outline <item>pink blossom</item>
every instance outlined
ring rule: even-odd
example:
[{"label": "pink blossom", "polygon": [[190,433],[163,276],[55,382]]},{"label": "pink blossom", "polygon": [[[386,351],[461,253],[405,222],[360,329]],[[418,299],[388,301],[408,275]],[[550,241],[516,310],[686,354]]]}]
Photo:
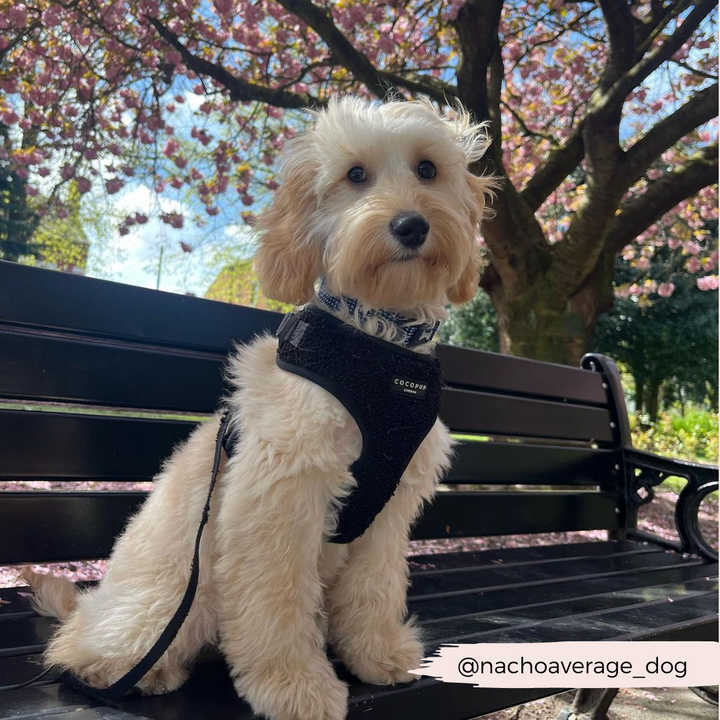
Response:
[{"label": "pink blossom", "polygon": [[632,284],[629,288],[628,291],[630,295],[637,297],[643,294],[643,290],[642,287],[636,284]]},{"label": "pink blossom", "polygon": [[173,65],[179,65],[182,61],[182,56],[180,52],[176,50],[167,50],[164,57],[166,63]]},{"label": "pink blossom", "polygon": [[33,197],[38,195],[39,191],[37,187],[30,185],[26,185],[26,192],[29,196]]},{"label": "pink blossom", "polygon": [[700,260],[696,257],[692,257],[685,263],[685,267],[688,272],[693,274],[699,272],[702,267]]},{"label": "pink blossom", "polygon": [[219,15],[224,16],[230,15],[233,9],[233,0],[213,0],[213,3]]},{"label": "pink blossom", "polygon": [[676,249],[677,248],[681,245],[681,240],[677,238],[670,238],[667,243],[668,247],[672,250]]},{"label": "pink blossom", "polygon": [[82,194],[88,193],[91,188],[91,181],[87,178],[79,175],[76,179],[76,186],[78,190]]},{"label": "pink blossom", "polygon": [[675,289],[675,285],[671,282],[664,283],[660,283],[657,289],[658,296],[665,298],[670,297],[673,293]]},{"label": "pink blossom", "polygon": [[28,18],[26,5],[22,4],[12,4],[8,13],[11,26],[15,29],[21,29],[26,27]]},{"label": "pink blossom", "polygon": [[25,180],[29,177],[29,170],[25,167],[19,167],[21,168],[17,168],[15,172],[20,179]]},{"label": "pink blossom", "polygon": [[640,257],[635,263],[635,267],[640,270],[647,270],[650,266],[650,260],[646,257]]},{"label": "pink blossom", "polygon": [[14,111],[10,110],[4,110],[0,115],[0,117],[5,125],[10,125],[15,123],[19,121],[19,117]]},{"label": "pink blossom", "polygon": [[718,277],[713,275],[709,275],[704,277],[698,278],[696,280],[697,287],[702,291],[717,290],[719,285]]},{"label": "pink blossom", "polygon": [[689,254],[693,255],[697,255],[700,251],[701,247],[699,243],[695,241],[689,241],[683,244],[684,250]]},{"label": "pink blossom", "polygon": [[43,24],[47,27],[54,27],[60,24],[61,19],[60,14],[60,9],[57,5],[53,4],[47,7],[43,12],[41,17]]},{"label": "pink blossom", "polygon": [[179,144],[177,140],[173,138],[167,139],[167,141],[163,149],[163,153],[166,157],[170,158],[177,152],[179,148]]},{"label": "pink blossom", "polygon": [[114,194],[120,191],[124,185],[124,181],[118,178],[114,178],[106,181],[105,184],[106,189],[109,194]]}]

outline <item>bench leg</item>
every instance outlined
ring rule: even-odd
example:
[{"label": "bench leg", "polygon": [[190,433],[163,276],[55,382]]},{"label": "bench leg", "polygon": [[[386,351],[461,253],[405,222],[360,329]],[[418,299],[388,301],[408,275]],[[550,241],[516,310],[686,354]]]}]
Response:
[{"label": "bench leg", "polygon": [[318,566],[322,546],[327,503],[338,488],[342,472],[297,473],[298,462],[283,467],[285,459],[276,452],[273,464],[265,461],[272,451],[268,448],[257,448],[234,456],[222,481],[225,492],[218,518],[215,575],[219,598],[221,648],[230,666],[235,688],[252,706],[255,713],[277,720],[343,720],[347,710],[347,687],[337,677],[325,651],[325,640],[318,618],[321,611],[322,587]]},{"label": "bench leg", "polygon": [[593,689],[579,689],[576,694],[572,706],[561,711],[555,720],[607,720],[607,713],[611,704],[619,692],[619,688],[601,689],[595,688]]},{"label": "bench leg", "polygon": [[349,670],[363,681],[375,684],[393,684],[419,679],[407,671],[419,668],[423,655],[423,648],[412,621],[406,621],[408,572],[407,553],[409,528],[422,503],[417,486],[401,484],[393,497],[364,535],[350,544],[347,561],[327,595],[329,618],[330,638],[333,648]]}]

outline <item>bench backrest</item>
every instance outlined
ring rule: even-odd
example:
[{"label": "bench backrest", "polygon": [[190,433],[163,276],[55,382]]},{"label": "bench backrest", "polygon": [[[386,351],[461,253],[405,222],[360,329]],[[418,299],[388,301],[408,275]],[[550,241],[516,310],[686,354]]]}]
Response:
[{"label": "bench backrest", "polygon": [[[248,341],[259,332],[276,330],[280,314],[0,262],[0,482],[0,563],[63,561],[107,557],[115,538],[144,497],[144,492],[110,492],[93,489],[49,491],[47,482],[149,482],[170,450],[206,415],[213,411],[224,389],[222,367],[234,342]],[[455,347],[438,347],[446,384],[441,417],[453,432],[463,436],[456,459],[436,502],[428,509],[414,532],[417,539],[624,528],[626,508],[618,453],[628,429],[623,402],[615,402],[619,386],[612,365],[597,357],[595,370],[577,369]],[[28,482],[30,488],[11,489],[16,481]]]}]

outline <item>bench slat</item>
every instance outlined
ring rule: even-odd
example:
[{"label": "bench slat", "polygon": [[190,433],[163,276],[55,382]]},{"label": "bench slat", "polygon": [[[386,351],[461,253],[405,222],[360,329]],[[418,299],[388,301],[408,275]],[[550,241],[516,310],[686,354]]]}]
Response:
[{"label": "bench slat", "polygon": [[184,352],[172,352],[106,342],[85,341],[79,338],[53,337],[0,331],[0,397],[54,402],[85,403],[118,407],[198,413],[213,413],[224,389],[222,371],[224,356]]},{"label": "bench slat", "polygon": [[614,487],[619,483],[616,468],[617,455],[614,451],[581,447],[569,447],[511,442],[483,442],[463,441],[458,444],[455,457],[449,473],[444,482],[450,484],[503,484],[596,485]]},{"label": "bench slat", "polygon": [[12,564],[30,562],[58,562],[108,557],[115,539],[122,531],[128,519],[139,507],[147,494],[138,492],[120,493],[57,493],[39,492],[25,493],[9,492],[0,494],[0,564]]},{"label": "bench slat", "polygon": [[120,417],[106,417],[65,413],[0,410],[0,480],[46,480],[135,481],[150,480],[158,472],[162,460],[170,455],[174,446],[187,437],[195,426],[193,422]]},{"label": "bench slat", "polygon": [[621,527],[620,516],[616,511],[617,501],[614,493],[594,492],[569,493],[563,492],[519,492],[501,493],[441,492],[427,509],[412,533],[415,539],[445,538],[504,535],[601,529],[612,529]]},{"label": "bench slat", "polygon": [[439,345],[437,349],[437,356],[442,363],[444,376],[447,382],[468,388],[501,391],[523,395],[534,395],[558,399],[576,403],[586,402],[606,406],[608,402],[608,395],[600,373],[538,361],[464,348]]},{"label": "bench slat", "polygon": [[[0,410],[0,480],[54,480],[129,481],[150,480],[157,472],[163,459],[169,456],[174,446],[187,437],[196,424],[184,421],[88,415],[70,413]],[[611,450],[501,442],[462,442],[457,445],[455,459],[445,483],[589,485],[613,486],[618,482],[614,469],[617,455]]]},{"label": "bench slat", "polygon": [[450,389],[443,392],[440,416],[454,432],[480,434],[517,436],[588,441],[613,442],[613,432],[609,410],[597,408],[470,391]]},{"label": "bench slat", "polygon": [[474,592],[481,587],[486,594],[501,590],[514,590],[522,597],[528,598],[528,589],[542,584],[573,579],[578,583],[599,576],[609,576],[642,572],[649,568],[661,568],[679,566],[687,561],[675,554],[660,552],[630,554],[624,553],[602,557],[582,556],[571,559],[551,559],[544,563],[508,565],[501,558],[501,562],[470,569],[458,569],[436,574],[421,574],[413,576],[411,596],[414,602],[433,598],[437,599]]},{"label": "bench slat", "polygon": [[97,337],[114,338],[149,344],[203,350],[225,355],[231,348],[233,339],[243,343],[264,330],[274,332],[283,317],[280,313],[239,306],[101,280],[36,268],[0,261],[0,323],[11,323],[33,328],[66,331]]},{"label": "bench slat", "polygon": [[[55,562],[107,557],[110,553],[115,537],[120,534],[127,520],[143,501],[146,493],[94,493],[9,492],[0,494],[0,565],[27,562]],[[480,536],[620,528],[614,493],[517,492],[511,493],[487,493],[441,492],[425,512],[414,531],[415,539]]]}]

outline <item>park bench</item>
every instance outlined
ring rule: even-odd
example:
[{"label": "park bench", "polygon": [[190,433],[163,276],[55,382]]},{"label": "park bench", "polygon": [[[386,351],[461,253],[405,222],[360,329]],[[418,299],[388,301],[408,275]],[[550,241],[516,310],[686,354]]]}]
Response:
[{"label": "park bench", "polygon": [[[461,348],[438,346],[446,385],[441,416],[452,431],[464,436],[444,486],[413,531],[416,539],[532,534],[601,529],[608,540],[524,547],[413,556],[409,607],[422,626],[429,651],[446,641],[491,642],[717,639],[717,555],[698,532],[697,509],[704,496],[718,487],[716,468],[663,459],[633,449],[618,371],[608,358],[588,355],[578,369]],[[223,390],[222,366],[232,344],[278,326],[280,314],[0,262],[0,481],[122,482],[151,480],[161,461],[202,417],[212,413]],[[144,492],[53,491],[4,491],[0,496],[0,564],[67,562],[107,557],[126,521],[144,499]],[[165,697],[131,697],[109,707],[79,694],[50,675],[34,686],[0,693],[0,718],[210,720],[241,720],[253,714],[235,694],[222,661],[212,657],[198,665],[184,688]],[[560,691],[547,689],[481,689],[424,678],[412,684],[390,688],[362,685],[336,662],[339,674],[351,683],[349,719],[465,720]],[[0,685],[23,682],[37,674],[52,622],[35,614],[21,588],[0,591]],[[652,499],[654,487],[670,474],[688,479],[677,505],[678,542],[674,544],[636,530],[637,508]]]}]

